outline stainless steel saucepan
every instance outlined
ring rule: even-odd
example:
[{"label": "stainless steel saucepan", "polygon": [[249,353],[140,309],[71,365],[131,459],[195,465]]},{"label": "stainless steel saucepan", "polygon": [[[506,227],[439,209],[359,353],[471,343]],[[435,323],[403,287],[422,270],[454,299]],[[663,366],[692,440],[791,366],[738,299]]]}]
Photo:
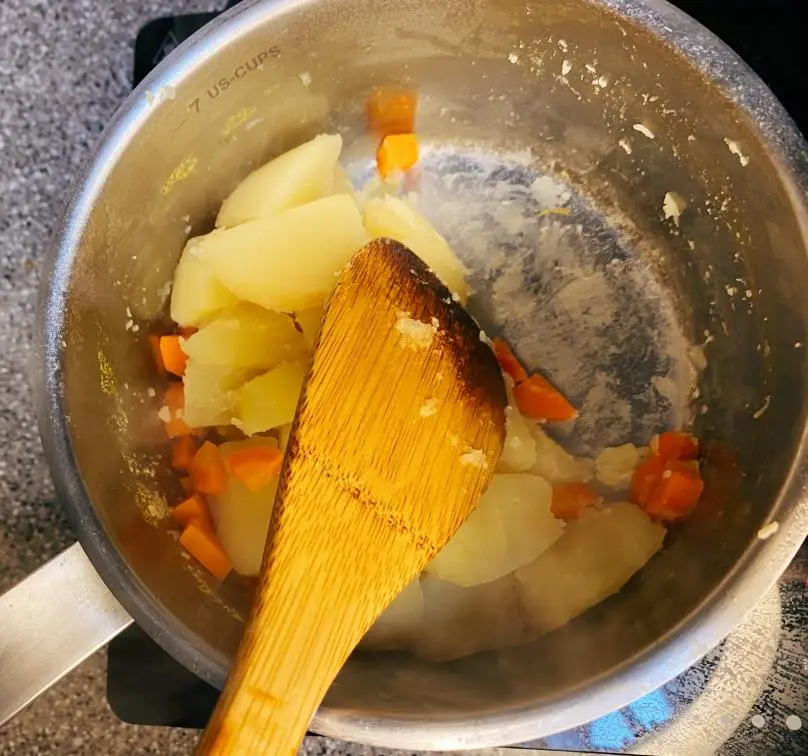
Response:
[{"label": "stainless steel saucepan", "polygon": [[[500,328],[532,365],[548,370],[582,410],[570,443],[583,452],[630,439],[640,443],[661,427],[695,418],[696,432],[720,451],[706,462],[710,495],[690,521],[671,532],[662,551],[623,591],[561,630],[527,646],[431,665],[406,655],[355,653],[312,724],[319,733],[377,745],[414,749],[477,747],[532,739],[591,720],[642,695],[688,667],[730,632],[775,581],[807,534],[806,453],[808,227],[805,142],[768,90],[727,47],[688,17],[660,0],[277,0],[245,4],[203,30],[161,64],[120,109],[69,203],[42,287],[38,415],[51,469],[81,542],[0,599],[0,714],[7,716],[129,623],[131,617],[173,656],[208,682],[221,687],[242,630],[248,597],[237,583],[222,589],[184,558],[163,513],[181,494],[168,469],[165,438],[157,416],[160,386],[149,356],[147,334],[163,324],[171,274],[187,235],[206,232],[222,199],[255,165],[320,132],[339,130],[345,138],[347,166],[356,181],[371,174],[374,143],[364,126],[364,102],[375,85],[402,85],[419,91],[418,131],[424,148],[421,204],[472,271],[473,307],[488,329]],[[744,475],[740,487],[724,484],[722,466],[734,454]]]}]

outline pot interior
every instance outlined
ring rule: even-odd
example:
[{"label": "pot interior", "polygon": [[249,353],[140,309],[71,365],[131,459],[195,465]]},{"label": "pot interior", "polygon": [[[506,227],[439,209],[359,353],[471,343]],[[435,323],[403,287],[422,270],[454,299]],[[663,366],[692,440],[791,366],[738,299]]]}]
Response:
[{"label": "pot interior", "polygon": [[[346,139],[345,162],[357,182],[371,174],[375,143],[364,127],[364,104],[374,85],[393,84],[419,90],[418,131],[424,153],[420,204],[472,272],[472,308],[490,334],[505,333],[533,369],[546,370],[582,411],[566,443],[586,454],[625,441],[645,444],[652,433],[693,420],[696,434],[715,445],[707,466],[708,496],[692,518],[669,533],[663,550],[620,593],[565,627],[528,645],[433,666],[403,654],[356,653],[332,689],[316,726],[334,734],[348,720],[383,728],[392,746],[396,727],[494,721],[516,711],[536,711],[535,736],[577,723],[573,721],[540,722],[542,706],[577,695],[584,686],[619,673],[702,610],[755,542],[758,529],[775,507],[796,455],[805,415],[805,219],[781,163],[748,113],[661,36],[642,27],[643,18],[661,18],[627,2],[633,20],[596,3],[554,0],[526,4],[504,0],[391,3],[381,0],[257,4],[238,13],[228,32],[208,31],[138,90],[117,123],[81,199],[54,278],[65,287],[53,319],[61,326],[61,384],[72,452],[102,529],[147,600],[136,618],[162,643],[171,635],[179,659],[219,685],[240,638],[248,602],[244,584],[229,580],[222,588],[183,556],[164,511],[182,495],[167,465],[167,445],[158,415],[161,379],[153,370],[147,336],[165,326],[168,283],[186,237],[208,231],[222,200],[254,166],[318,133],[338,130]],[[667,218],[663,206],[667,193],[675,194],[681,215]],[[675,14],[672,28],[704,33]],[[744,476],[736,480],[727,462],[734,454]],[[722,48],[704,37],[706,56]]]}]

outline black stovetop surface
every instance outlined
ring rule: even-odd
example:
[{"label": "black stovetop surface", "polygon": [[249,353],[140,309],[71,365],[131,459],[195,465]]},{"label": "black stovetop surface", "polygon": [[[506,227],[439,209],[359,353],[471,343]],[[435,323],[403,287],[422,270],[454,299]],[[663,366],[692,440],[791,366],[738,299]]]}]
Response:
[{"label": "black stovetop surface", "polygon": [[[804,546],[778,585],[744,625],[685,673],[626,708],[581,727],[527,745],[544,749],[603,753],[718,754],[728,756],[775,754],[784,756],[808,753],[808,547]],[[799,23],[798,0],[678,0],[674,3],[721,37],[761,76],[790,113],[803,133],[808,133],[808,68],[800,63],[800,48],[808,31],[808,23]],[[137,627],[132,627],[110,644],[107,693],[112,710],[124,721],[140,724],[204,728],[219,693],[172,659]],[[219,14],[203,13],[158,19],[146,25],[138,35],[135,53],[134,81],[136,85],[170,51]]]},{"label": "black stovetop surface", "polygon": [[[778,584],[748,619],[727,640],[707,654],[700,662],[659,689],[647,694],[631,705],[585,725],[516,747],[591,753],[633,753],[672,756],[803,756],[808,753],[808,602],[808,544],[804,546]],[[114,713],[124,721],[135,724],[204,728],[219,693],[171,658],[135,625],[110,643],[108,658],[107,698]]]}]

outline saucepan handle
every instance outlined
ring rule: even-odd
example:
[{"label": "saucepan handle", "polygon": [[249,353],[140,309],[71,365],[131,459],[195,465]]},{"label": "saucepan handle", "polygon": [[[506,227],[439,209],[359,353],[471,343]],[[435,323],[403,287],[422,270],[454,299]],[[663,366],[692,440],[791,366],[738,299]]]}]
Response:
[{"label": "saucepan handle", "polygon": [[80,544],[75,543],[0,597],[0,726],[85,659],[132,623],[132,619],[107,588],[90,562]]}]

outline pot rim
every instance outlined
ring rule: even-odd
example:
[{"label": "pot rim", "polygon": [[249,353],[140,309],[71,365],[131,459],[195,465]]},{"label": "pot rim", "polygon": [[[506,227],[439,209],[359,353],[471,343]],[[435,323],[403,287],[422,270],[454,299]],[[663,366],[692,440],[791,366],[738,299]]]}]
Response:
[{"label": "pot rim", "polygon": [[[206,682],[222,688],[229,660],[169,614],[152,596],[115,547],[90,500],[74,455],[64,408],[61,360],[61,341],[70,272],[83,225],[111,167],[149,117],[146,90],[157,91],[185,77],[222,47],[270,19],[302,5],[297,0],[253,0],[218,17],[168,56],[129,96],[106,128],[93,159],[77,183],[55,232],[41,287],[37,331],[36,407],[42,440],[58,494],[90,560],[122,605],[160,646]],[[753,544],[707,599],[654,644],[586,686],[571,689],[538,706],[521,706],[467,720],[459,716],[435,722],[418,722],[321,707],[312,722],[312,730],[326,736],[382,747],[428,750],[487,747],[527,741],[584,724],[628,704],[680,674],[725,638],[774,584],[808,534],[808,431],[805,427],[792,466],[769,515],[780,527],[773,536]],[[793,121],[763,82],[730,48],[690,17],[664,0],[587,0],[651,31],[691,62],[747,114],[771,149],[808,248],[808,148]]]}]

